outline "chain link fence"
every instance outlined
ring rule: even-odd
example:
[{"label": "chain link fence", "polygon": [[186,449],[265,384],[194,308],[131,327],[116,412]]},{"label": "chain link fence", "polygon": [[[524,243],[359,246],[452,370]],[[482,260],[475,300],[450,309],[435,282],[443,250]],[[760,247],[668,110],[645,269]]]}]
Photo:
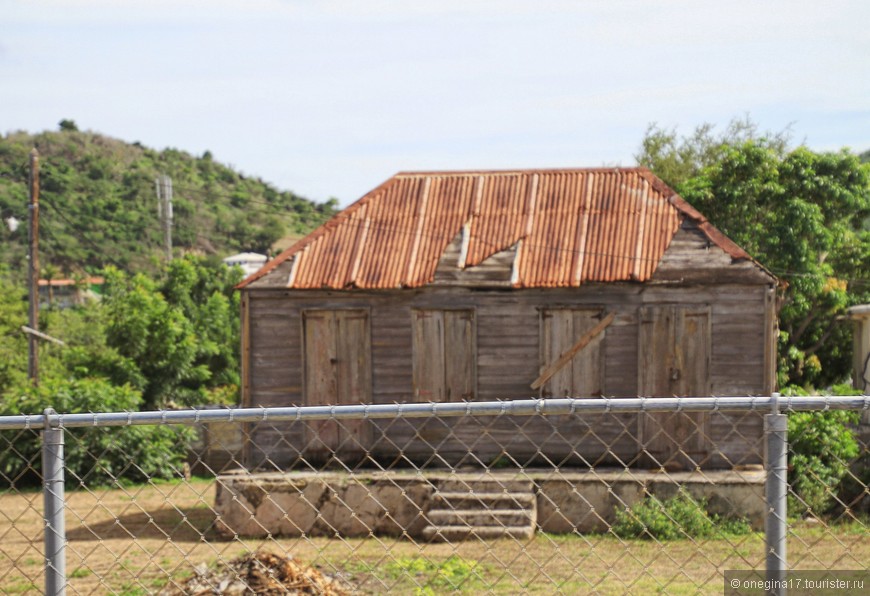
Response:
[{"label": "chain link fence", "polygon": [[768,577],[795,569],[867,569],[870,558],[870,456],[868,452],[868,397],[771,398],[559,399],[489,402],[75,414],[0,417],[0,591],[5,593],[146,594],[315,593],[319,594],[562,593],[722,593],[725,570],[766,570]]}]

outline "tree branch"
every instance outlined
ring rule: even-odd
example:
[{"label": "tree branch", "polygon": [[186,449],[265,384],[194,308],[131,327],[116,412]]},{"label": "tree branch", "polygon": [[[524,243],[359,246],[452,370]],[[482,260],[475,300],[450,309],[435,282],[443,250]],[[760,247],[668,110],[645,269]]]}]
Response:
[{"label": "tree branch", "polygon": [[838,321],[837,319],[833,319],[828,327],[819,340],[819,341],[814,344],[807,349],[803,350],[805,354],[809,355],[813,354],[821,348],[834,331]]},{"label": "tree branch", "polygon": [[793,336],[796,343],[809,326],[816,318],[816,314],[811,311],[801,322],[798,326]]}]

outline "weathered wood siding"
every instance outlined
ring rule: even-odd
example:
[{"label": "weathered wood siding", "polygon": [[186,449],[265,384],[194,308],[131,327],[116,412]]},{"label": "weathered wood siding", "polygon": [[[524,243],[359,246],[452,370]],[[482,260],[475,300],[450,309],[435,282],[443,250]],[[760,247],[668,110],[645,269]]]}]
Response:
[{"label": "weathered wood siding", "polygon": [[415,309],[412,313],[413,337],[413,401],[431,402],[474,400],[476,391],[476,335],[474,310]]},{"label": "weathered wood siding", "polygon": [[[694,306],[710,313],[709,386],[713,395],[762,395],[772,391],[775,336],[772,279],[751,263],[731,264],[719,247],[713,247],[690,225],[680,230],[651,283],[588,284],[574,289],[509,289],[511,251],[497,254],[476,271],[451,271],[461,260],[462,237],[457,237],[439,264],[435,285],[416,290],[372,291],[285,290],[270,283],[256,284],[245,289],[247,329],[246,406],[304,405],[304,342],[302,322],[304,310],[364,309],[370,316],[371,399],[373,403],[413,402],[414,398],[414,312],[462,309],[473,313],[476,356],[474,400],[537,398],[530,385],[540,374],[542,365],[542,313],[556,309],[589,309],[616,313],[597,344],[601,357],[601,394],[614,397],[639,396],[639,321],[643,308],[671,305]],[[430,420],[371,420],[371,455],[393,463],[398,454],[412,462],[490,462],[506,455],[525,465],[542,461],[631,466],[638,463],[638,418],[635,414],[536,418],[512,417]],[[711,414],[705,424],[709,430],[711,450],[704,466],[720,467],[761,462],[762,418],[757,414]],[[296,465],[305,457],[306,433],[303,425],[266,423],[254,425],[248,463],[283,468]]]},{"label": "weathered wood siding", "polygon": [[[476,312],[477,348],[477,400],[511,399],[537,397],[529,386],[539,373],[541,309],[573,305],[599,308],[604,305],[617,316],[603,336],[603,395],[618,397],[638,396],[638,324],[640,307],[651,304],[683,304],[710,305],[712,350],[709,375],[713,396],[765,394],[765,287],[731,285],[705,289],[623,285],[590,286],[582,289],[510,292],[434,289],[406,292],[366,293],[308,292],[250,292],[248,305],[250,324],[250,406],[304,405],[302,312],[308,308],[328,309],[367,308],[371,314],[371,366],[372,402],[377,403],[413,402],[413,316],[415,309],[460,308]],[[591,462],[629,464],[637,454],[637,416],[625,415],[556,418],[555,432],[548,421],[537,419],[473,419],[373,421],[372,452],[388,458],[401,447],[407,457],[420,460],[437,452],[441,457],[457,459],[465,456],[471,446],[484,461],[498,457],[503,446],[522,461],[536,453],[539,446],[558,459],[575,451]],[[709,425],[715,466],[756,462],[761,453],[761,443],[748,445],[745,439],[761,435],[761,418],[756,415],[721,414],[712,416]],[[256,427],[254,461],[269,458],[282,467],[294,459],[306,440],[301,425],[267,423]],[[381,431],[387,434],[390,441],[378,440]]]}]

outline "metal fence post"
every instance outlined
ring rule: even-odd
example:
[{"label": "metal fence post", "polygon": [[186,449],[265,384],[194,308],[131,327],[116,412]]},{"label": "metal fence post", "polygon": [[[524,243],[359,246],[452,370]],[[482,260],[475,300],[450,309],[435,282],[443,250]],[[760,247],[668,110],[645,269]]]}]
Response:
[{"label": "metal fence post", "polygon": [[64,429],[58,426],[55,418],[56,412],[48,407],[44,412],[45,420],[43,435],[42,465],[43,471],[45,570],[45,594],[50,595],[64,595],[66,587],[65,556],[64,487]]},{"label": "metal fence post", "polygon": [[[766,576],[768,580],[784,580],[787,567],[786,539],[787,535],[787,493],[788,489],[787,472],[787,415],[781,413],[779,407],[780,394],[774,392],[771,403],[771,414],[765,415],[764,428],[766,440],[766,494],[767,516],[765,522],[766,554]],[[785,594],[785,590],[776,589],[768,593],[777,594]]]}]

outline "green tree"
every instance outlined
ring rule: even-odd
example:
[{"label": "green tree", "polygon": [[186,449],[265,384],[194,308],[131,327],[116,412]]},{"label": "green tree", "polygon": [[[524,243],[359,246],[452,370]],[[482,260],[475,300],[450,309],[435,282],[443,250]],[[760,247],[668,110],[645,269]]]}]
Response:
[{"label": "green tree", "polygon": [[158,290],[154,281],[142,274],[128,276],[113,268],[108,268],[105,275],[106,281],[103,303],[106,310],[106,345],[134,364],[146,382],[142,389],[143,407],[147,409],[160,408],[181,398],[176,389],[186,384],[200,383],[210,376],[208,368],[194,365],[197,348],[196,336],[192,325],[179,307],[171,305]]},{"label": "green tree", "polygon": [[42,269],[42,277],[47,281],[48,301],[49,308],[52,308],[54,303],[54,289],[52,283],[53,280],[57,279],[61,272],[58,267],[48,262]]},{"label": "green tree", "polygon": [[[186,457],[186,443],[194,437],[192,429],[181,427],[151,426],[130,426],[132,427],[71,429],[67,431],[64,466],[72,482],[88,486],[112,484],[122,478],[135,482],[180,476]],[[115,386],[102,379],[49,379],[38,388],[22,385],[7,392],[0,404],[0,415],[41,414],[47,406],[64,413],[138,410],[142,403],[140,394],[128,386]],[[0,486],[21,486],[39,483],[41,441],[39,433],[4,431],[6,441],[14,442],[15,449],[0,450]]]},{"label": "green tree", "polygon": [[[107,269],[103,300],[100,304],[80,309],[76,317],[78,323],[65,323],[68,335],[79,338],[65,351],[65,363],[68,370],[78,378],[96,376],[108,379],[115,385],[128,384],[142,392],[144,409],[152,409],[173,405],[199,405],[237,399],[239,380],[239,299],[233,288],[241,278],[241,270],[228,268],[220,261],[190,256],[169,262],[156,281],[141,274],[130,276],[112,268]],[[96,337],[86,338],[91,329],[103,329]]]},{"label": "green tree", "polygon": [[721,230],[788,284],[783,291],[780,315],[779,384],[828,385],[845,377],[849,373],[851,349],[849,326],[842,321],[847,306],[870,299],[870,235],[863,223],[870,214],[870,168],[850,152],[818,153],[803,147],[787,150],[780,138],[728,137],[712,142],[707,132],[679,140],[670,132],[653,129],[648,135],[656,138],[644,144],[638,161],[651,167],[670,185]]},{"label": "green tree", "polygon": [[[205,366],[210,372],[210,376],[201,386],[208,388],[239,385],[239,349],[240,339],[239,296],[233,287],[243,279],[241,269],[226,267],[222,262],[193,256],[187,256],[169,263],[160,290],[169,303],[180,308],[193,327],[197,341],[196,350],[193,362],[195,366]],[[198,389],[197,385],[189,389]]]},{"label": "green tree", "polygon": [[680,137],[675,129],[664,129],[655,124],[649,126],[641,143],[640,151],[635,156],[638,165],[648,168],[673,188],[678,189],[690,179],[700,175],[705,168],[712,166],[722,160],[729,149],[751,141],[767,148],[782,157],[787,153],[790,141],[790,131],[759,133],[757,125],[748,117],[733,119],[721,133],[717,133],[714,125],[707,123],[700,125],[688,136]]},{"label": "green tree", "polygon": [[[42,258],[68,272],[77,268],[97,270],[111,264],[123,270],[156,273],[163,256],[163,230],[157,215],[154,178],[162,173],[173,178],[175,218],[173,224],[173,244],[183,251],[190,249],[210,255],[225,255],[242,250],[265,250],[286,232],[305,234],[335,212],[335,203],[315,204],[291,192],[278,190],[262,180],[241,175],[206,152],[201,158],[176,149],[157,151],[88,131],[79,131],[72,120],[64,120],[60,130],[31,134],[19,131],[0,136],[0,212],[24,222],[27,214],[28,153],[35,145],[41,154],[41,203],[40,246]],[[4,225],[0,227],[0,262],[22,270],[25,265],[27,235],[26,225],[13,232]]]},{"label": "green tree", "polygon": [[27,324],[27,292],[25,288],[17,286],[8,280],[5,275],[0,275],[0,396],[11,387],[20,385],[27,377],[27,339],[21,331],[21,326]]}]

